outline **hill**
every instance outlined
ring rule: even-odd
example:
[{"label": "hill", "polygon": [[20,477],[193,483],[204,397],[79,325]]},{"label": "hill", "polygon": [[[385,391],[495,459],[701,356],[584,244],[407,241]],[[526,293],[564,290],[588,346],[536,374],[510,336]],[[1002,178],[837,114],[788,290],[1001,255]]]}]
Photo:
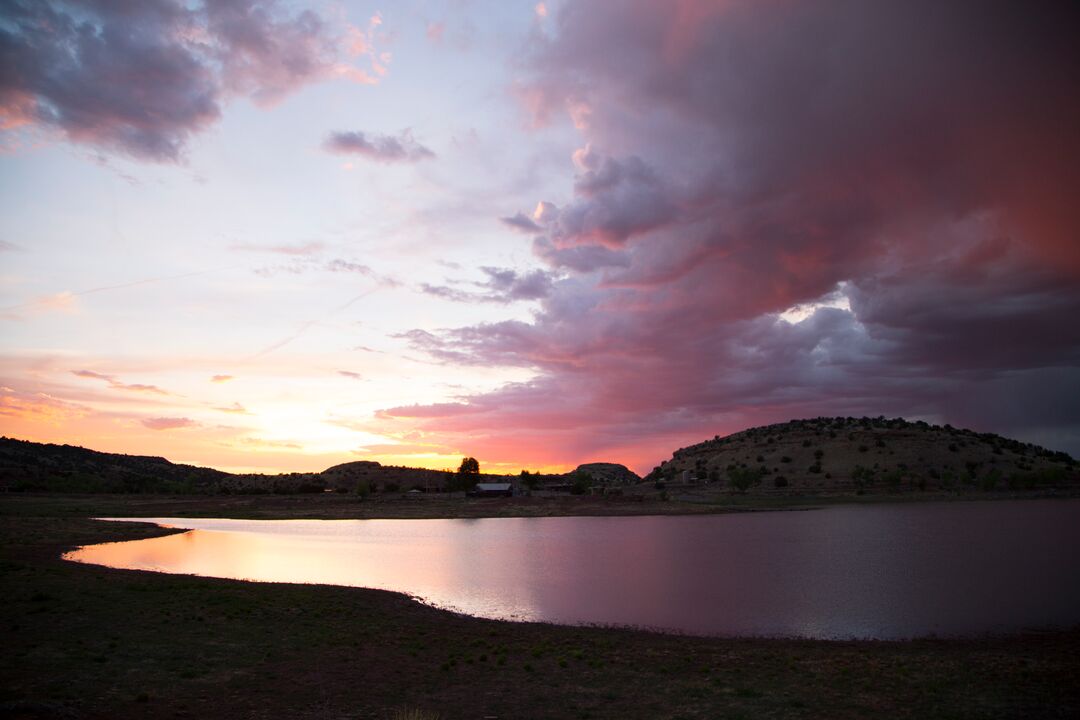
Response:
[{"label": "hill", "polygon": [[0,490],[88,493],[151,493],[240,494],[338,492],[393,492],[414,488],[433,489],[443,487],[449,474],[443,471],[383,465],[377,462],[359,461],[338,465],[321,472],[274,474],[236,474],[203,467],[173,463],[164,458],[100,452],[76,446],[39,443],[4,437],[0,439]]},{"label": "hill", "polygon": [[594,484],[605,486],[615,486],[636,484],[641,482],[641,478],[622,464],[597,462],[579,465],[570,475],[583,473],[589,476]]},{"label": "hill", "polygon": [[738,492],[808,494],[827,492],[891,492],[901,490],[1027,490],[1080,483],[1080,466],[1069,455],[993,434],[900,419],[836,417],[799,420],[754,428],[676,450],[671,458],[655,468],[645,479],[672,484],[701,485]]},{"label": "hill", "polygon": [[76,446],[39,443],[4,437],[0,439],[0,490],[43,490],[63,492],[214,492],[223,480],[230,477],[229,473],[207,468],[173,463],[162,457],[128,455],[100,452]]}]

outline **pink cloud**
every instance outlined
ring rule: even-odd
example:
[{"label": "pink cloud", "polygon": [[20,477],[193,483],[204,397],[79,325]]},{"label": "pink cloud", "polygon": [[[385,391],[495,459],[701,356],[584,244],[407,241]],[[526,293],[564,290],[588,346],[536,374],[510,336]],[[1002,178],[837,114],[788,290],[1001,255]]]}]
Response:
[{"label": "pink cloud", "polygon": [[38,422],[56,425],[75,419],[87,416],[91,413],[89,408],[42,392],[32,393],[23,392],[9,387],[0,387],[0,415],[14,421]]},{"label": "pink cloud", "polygon": [[429,417],[444,418],[484,411],[482,409],[463,403],[435,403],[437,404],[404,406],[379,410],[377,416],[385,418],[407,418]]},{"label": "pink cloud", "polygon": [[142,425],[152,430],[169,430],[195,427],[199,424],[189,418],[179,417],[159,417],[155,418],[146,418],[141,421]]},{"label": "pink cloud", "polygon": [[87,370],[73,370],[72,374],[78,377],[105,381],[109,388],[113,389],[153,394],[160,395],[169,395],[171,394],[155,385],[135,383],[125,383],[117,380],[114,376]]}]

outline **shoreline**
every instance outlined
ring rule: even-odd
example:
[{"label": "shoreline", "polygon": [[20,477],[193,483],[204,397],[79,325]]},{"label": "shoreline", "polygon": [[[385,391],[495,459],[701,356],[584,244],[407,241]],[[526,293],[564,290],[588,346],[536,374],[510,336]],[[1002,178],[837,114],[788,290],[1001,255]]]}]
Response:
[{"label": "shoreline", "polygon": [[949,494],[931,493],[882,495],[724,496],[716,502],[695,502],[679,500],[638,500],[597,496],[571,496],[498,498],[426,497],[418,499],[399,496],[360,499],[352,495],[330,493],[277,495],[197,495],[10,493],[0,494],[0,515],[35,514],[62,517],[173,517],[249,519],[453,519],[555,517],[714,515],[752,512],[799,511],[854,505],[911,504],[1080,498],[1080,488],[1057,491]]}]

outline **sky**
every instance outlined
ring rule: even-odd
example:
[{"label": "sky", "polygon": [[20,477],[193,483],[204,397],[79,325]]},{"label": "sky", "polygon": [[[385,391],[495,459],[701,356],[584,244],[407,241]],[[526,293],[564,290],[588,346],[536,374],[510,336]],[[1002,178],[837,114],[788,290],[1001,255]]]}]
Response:
[{"label": "sky", "polygon": [[795,0],[304,2],[237,0],[13,0],[0,5],[0,434],[247,472],[317,471],[350,460],[450,469],[469,454],[488,472],[571,469],[582,462],[613,461],[645,473],[680,447],[761,424],[813,416],[900,416],[994,432],[1080,455],[1080,72],[1075,3]]}]

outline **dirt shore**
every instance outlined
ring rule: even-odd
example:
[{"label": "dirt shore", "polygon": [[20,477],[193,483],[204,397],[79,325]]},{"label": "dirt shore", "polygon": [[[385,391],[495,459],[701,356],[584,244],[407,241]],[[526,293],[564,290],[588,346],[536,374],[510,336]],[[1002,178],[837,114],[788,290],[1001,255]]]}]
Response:
[{"label": "dirt shore", "polygon": [[[931,639],[903,642],[837,642],[794,640],[695,638],[633,630],[490,621],[460,616],[426,607],[396,593],[348,588],[253,583],[116,570],[61,561],[60,553],[78,545],[151,536],[169,531],[137,523],[102,523],[86,518],[99,516],[366,517],[421,517],[436,509],[405,502],[381,504],[342,497],[172,498],[132,496],[17,497],[0,497],[0,594],[4,599],[4,640],[0,654],[0,715],[31,718],[393,718],[399,709],[420,709],[444,718],[847,718],[870,717],[953,718],[1077,717],[1080,710],[1080,629],[977,639]],[[556,514],[559,504],[502,505],[519,514]],[[459,503],[478,513],[485,505]]]}]

